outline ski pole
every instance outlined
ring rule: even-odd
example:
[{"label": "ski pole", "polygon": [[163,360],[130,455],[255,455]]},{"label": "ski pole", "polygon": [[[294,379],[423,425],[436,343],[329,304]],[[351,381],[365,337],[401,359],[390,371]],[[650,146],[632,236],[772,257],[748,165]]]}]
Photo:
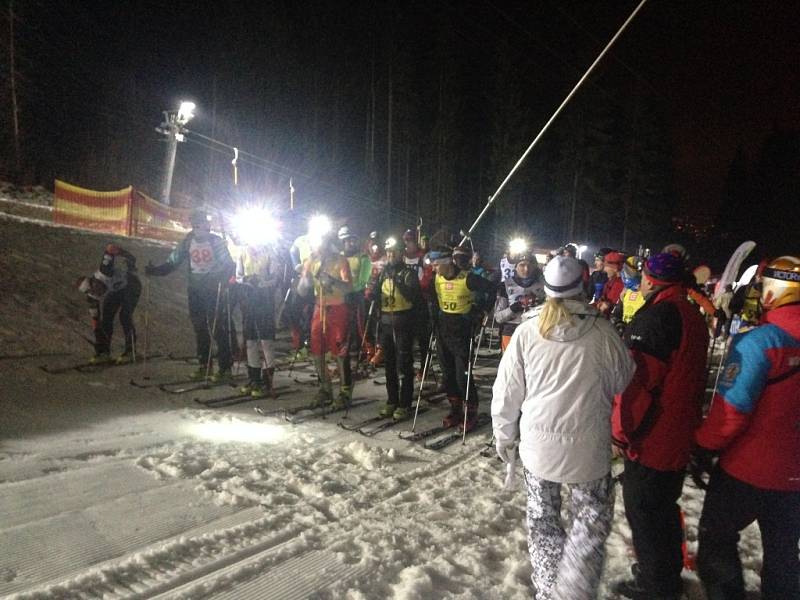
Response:
[{"label": "ski pole", "polygon": [[464,407],[464,419],[462,433],[462,445],[465,445],[466,441],[466,428],[468,412],[472,369],[472,354],[474,343],[474,337],[471,333],[470,338],[467,368],[467,376]]},{"label": "ski pole", "polygon": [[375,304],[374,298],[370,303],[370,305],[366,319],[366,323],[364,329],[361,339],[361,343],[359,349],[357,357],[356,368],[360,365],[362,353],[369,327],[369,325],[373,312]]},{"label": "ski pole", "polygon": [[276,327],[280,327],[282,316],[289,299],[289,297],[292,291],[291,284],[286,292],[282,303],[279,309],[276,320]]},{"label": "ski pole", "polygon": [[151,299],[150,292],[150,282],[149,278],[145,278],[145,306],[144,325],[143,358],[142,365],[143,363],[143,372],[146,372],[148,352],[149,340],[150,309],[150,303]]},{"label": "ski pole", "polygon": [[488,318],[488,314],[486,314],[482,320],[482,324],[478,338],[478,343],[472,364],[472,368],[475,369],[477,362],[478,356],[485,331],[486,325]]},{"label": "ski pole", "polygon": [[489,338],[487,346],[487,351],[491,351],[492,347],[494,330],[495,328],[495,318],[494,311],[492,311],[492,320],[489,332]]},{"label": "ski pole", "polygon": [[218,288],[215,305],[215,311],[212,325],[211,334],[209,341],[207,362],[206,369],[206,381],[209,377],[211,366],[212,358],[211,343],[215,336],[221,294],[222,284],[221,280],[218,284]]},{"label": "ski pole", "polygon": [[415,430],[416,423],[422,395],[427,375],[428,366],[431,362],[432,349],[435,335],[435,331],[432,329],[428,345],[428,351],[423,366],[422,378],[420,386],[411,430],[412,434]]}]

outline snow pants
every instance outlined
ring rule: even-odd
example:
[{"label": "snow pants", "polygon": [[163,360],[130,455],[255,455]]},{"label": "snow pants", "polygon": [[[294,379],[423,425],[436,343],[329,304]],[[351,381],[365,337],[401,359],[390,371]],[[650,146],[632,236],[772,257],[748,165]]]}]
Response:
[{"label": "snow pants", "polygon": [[414,315],[413,324],[414,339],[419,347],[420,363],[420,370],[423,369],[427,355],[431,331],[427,303],[417,306],[412,309]]},{"label": "snow pants", "polygon": [[140,281],[134,274],[128,274],[127,285],[123,288],[105,295],[102,305],[100,322],[95,330],[95,354],[109,354],[110,350],[115,318],[118,312],[125,339],[124,350],[127,355],[133,351],[136,336],[133,318],[133,314],[140,298],[142,286]]},{"label": "snow pants", "polygon": [[[468,316],[442,315],[440,317],[437,343],[439,358],[445,381],[445,390],[448,397],[457,397],[464,401],[467,396],[467,374],[471,359],[469,350],[472,333],[472,323]],[[478,396],[474,378],[470,378],[469,393],[469,405],[474,407],[478,406]]]},{"label": "snow pants", "polygon": [[314,307],[314,299],[301,296],[293,286],[285,310],[288,315],[292,339],[292,349],[296,351],[308,344],[310,337],[310,330],[311,318]]},{"label": "snow pants", "polygon": [[681,495],[685,473],[681,471],[659,471],[626,459],[624,463],[623,495],[626,517],[629,523],[639,567],[638,583],[655,597],[662,595],[679,594],[683,588],[681,573],[683,568],[682,539],[683,532],[681,524],[680,509],[677,503]]},{"label": "snow pants", "polygon": [[758,522],[762,542],[763,554],[761,577],[761,597],[765,600],[800,599],[800,492],[774,491],[755,487],[733,477],[717,466],[710,479],[699,526],[698,572],[710,600],[744,600],[746,596],[738,548],[739,532],[754,521]]},{"label": "snow pants", "polygon": [[272,344],[275,338],[274,294],[272,289],[246,286],[241,286],[243,290],[242,299],[243,327],[248,367],[261,369],[261,357],[259,353],[263,352],[265,367],[269,369],[275,367],[274,350]]},{"label": "snow pants", "polygon": [[409,408],[412,402],[414,386],[413,347],[415,336],[414,322],[415,316],[411,310],[392,314],[384,313],[381,317],[381,337],[380,342],[384,352],[384,364],[388,404]]},{"label": "snow pants", "polygon": [[189,287],[188,294],[189,315],[192,323],[196,339],[196,346],[198,359],[201,365],[207,364],[211,351],[211,335],[212,329],[217,348],[218,369],[225,370],[230,369],[232,365],[232,359],[230,347],[227,312],[224,288],[218,295],[218,287],[197,287]]},{"label": "snow pants", "polygon": [[527,517],[529,554],[533,570],[532,579],[536,592],[536,600],[595,600],[604,565],[606,540],[611,530],[614,508],[614,483],[610,474],[602,478],[584,483],[568,484],[571,500],[571,527],[568,533],[563,529],[561,513],[561,484],[536,477],[526,469],[524,470],[527,492]]}]

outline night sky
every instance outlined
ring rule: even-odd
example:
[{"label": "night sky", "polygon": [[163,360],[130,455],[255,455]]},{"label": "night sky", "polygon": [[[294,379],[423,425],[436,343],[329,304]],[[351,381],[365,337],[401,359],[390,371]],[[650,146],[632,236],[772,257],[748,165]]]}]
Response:
[{"label": "night sky", "polygon": [[[258,166],[241,163],[244,188],[283,190],[290,174],[308,196],[350,193],[367,203],[376,193],[385,201],[385,183],[370,189],[364,174],[371,78],[376,90],[377,174],[385,179],[387,81],[394,78],[395,191],[391,203],[408,221],[428,198],[402,179],[421,179],[412,166],[404,176],[402,160],[432,161],[429,145],[418,141],[435,126],[441,79],[447,77],[447,104],[457,116],[457,156],[463,157],[448,201],[463,210],[461,226],[469,225],[506,172],[488,164],[488,148],[493,142],[489,108],[498,89],[492,83],[503,53],[526,109],[525,124],[507,158],[512,164],[637,3],[633,2],[414,2],[375,6],[369,2],[325,3],[223,3],[204,9],[197,3],[158,1],[93,3],[32,0],[15,3],[25,182],[51,185],[54,176],[82,185],[113,188],[131,183],[157,196],[164,148],[155,131],[163,112],[187,97],[199,105],[191,128],[271,161]],[[588,100],[622,81],[647,91],[667,114],[676,189],[675,214],[713,214],[719,205],[726,174],[738,147],[753,158],[772,128],[800,130],[800,13],[795,2],[723,2],[650,0],[580,94]],[[189,142],[180,147],[175,192],[189,196],[223,194],[230,183],[229,156]],[[1,169],[12,176],[8,113],[1,118],[4,142]],[[3,60],[3,106],[7,106],[9,73]]]}]

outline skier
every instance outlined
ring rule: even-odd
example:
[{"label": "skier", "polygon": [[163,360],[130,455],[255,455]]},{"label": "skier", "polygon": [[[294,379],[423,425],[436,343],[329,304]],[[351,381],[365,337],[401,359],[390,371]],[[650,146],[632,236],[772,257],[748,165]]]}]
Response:
[{"label": "skier", "polygon": [[609,250],[602,249],[594,254],[594,265],[595,269],[591,272],[588,286],[590,297],[590,303],[595,304],[600,300],[605,283],[609,280],[604,268],[604,259]]},{"label": "skier", "polygon": [[[242,394],[248,394],[255,398],[261,398],[267,395],[274,397],[273,382],[275,367],[275,360],[273,344],[275,339],[275,293],[282,276],[279,262],[265,245],[247,245],[241,249],[236,265],[236,281],[241,284],[243,324],[247,361],[248,383],[239,389]],[[261,352],[264,358],[262,370]]]},{"label": "skier", "polygon": [[620,274],[626,257],[621,252],[612,251],[605,255],[604,260],[604,270],[608,278],[604,286],[599,300],[596,304],[599,311],[608,318],[612,309],[619,299],[623,291],[624,287]]},{"label": "skier", "polygon": [[495,308],[495,321],[500,324],[501,350],[505,351],[510,341],[513,332],[522,321],[523,313],[527,310],[532,309],[543,301],[545,296],[544,282],[542,280],[542,273],[535,259],[526,252],[519,256],[515,268],[515,274],[504,282],[499,288]]},{"label": "skier", "polygon": [[638,257],[632,256],[626,259],[621,273],[624,289],[619,301],[612,309],[610,319],[621,335],[626,325],[633,319],[636,313],[645,303],[645,299],[644,295],[640,290],[641,279],[640,264]]},{"label": "skier", "polygon": [[[372,366],[377,368],[383,364],[383,352],[380,346],[377,331],[379,324],[378,311],[373,311],[373,315],[368,319],[366,324],[367,332],[365,341],[366,353]],[[367,243],[367,253],[371,261],[372,269],[370,280],[372,286],[377,280],[385,264],[385,255],[380,240],[380,233],[377,231],[372,231],[369,235]]]},{"label": "skier", "polygon": [[425,302],[414,302],[413,309],[415,313],[412,322],[414,329],[413,335],[419,349],[420,363],[420,368],[416,374],[421,381],[421,372],[426,360],[430,335],[429,301],[431,296],[431,287],[433,279],[433,270],[430,265],[426,265],[424,260],[425,252],[418,246],[414,231],[409,229],[404,232],[403,237],[404,250],[403,255],[403,262],[417,274],[419,280],[421,293]]},{"label": "skier", "polygon": [[311,255],[312,251],[308,233],[295,238],[289,250],[289,254],[294,270],[295,275],[290,284],[290,291],[287,299],[288,315],[292,341],[291,345],[295,358],[307,359],[311,313],[313,309],[313,297],[305,297],[297,292],[299,277],[305,262]]},{"label": "skier", "polygon": [[[764,312],[764,324],[735,338],[707,418],[695,435],[698,446],[693,453],[693,474],[698,475],[707,468],[711,473],[699,526],[698,571],[710,600],[738,600],[746,597],[737,546],[739,532],[754,521],[758,522],[763,548],[761,594],[764,600],[800,598],[800,562],[798,558],[800,533],[800,257],[784,256],[768,263],[763,273],[762,305]],[[711,457],[719,452],[719,462],[712,468]]]},{"label": "skier", "polygon": [[[112,362],[110,353],[114,319],[117,313],[124,332],[125,343],[123,352],[114,362],[124,364],[131,362],[134,358],[136,336],[133,315],[141,293],[141,283],[136,274],[136,259],[131,253],[113,243],[106,246],[99,269],[91,277],[83,277],[78,280],[78,290],[86,295],[95,339],[95,355],[88,361],[92,364],[100,364]],[[124,258],[127,270],[123,271],[116,266],[116,258]]]},{"label": "skier", "polygon": [[220,382],[231,378],[232,359],[227,326],[227,314],[223,300],[223,293],[230,279],[235,273],[235,266],[228,250],[226,240],[211,232],[208,216],[204,211],[196,210],[191,213],[190,219],[192,230],[179,244],[163,264],[156,266],[149,264],[145,267],[145,275],[150,276],[165,276],[171,273],[183,263],[187,261],[188,277],[188,295],[189,315],[194,329],[199,367],[192,375],[192,379],[201,380],[206,377],[208,367],[211,363],[211,335],[215,339],[217,347],[218,371],[211,376],[212,382]]},{"label": "skier", "polygon": [[[519,453],[523,463],[528,499],[528,545],[537,600],[588,600],[596,598],[604,561],[604,543],[610,532],[614,513],[614,483],[610,474],[610,418],[613,395],[623,391],[633,375],[635,364],[613,327],[586,303],[582,264],[570,256],[556,256],[544,270],[546,303],[535,310],[532,317],[518,326],[501,360],[493,389],[492,414],[497,453],[504,462],[513,462],[516,451],[515,440],[520,435]],[[561,487],[564,483],[570,488],[572,523],[569,533],[564,531],[561,515]]]},{"label": "skier", "polygon": [[379,276],[374,288],[376,305],[380,307],[381,331],[381,346],[384,352],[384,366],[386,378],[387,401],[380,412],[380,416],[397,420],[405,419],[409,414],[414,388],[413,348],[414,333],[417,329],[414,321],[421,312],[414,307],[422,303],[419,278],[417,272],[403,260],[403,251],[398,241],[390,237],[385,243],[386,265]]},{"label": "skier", "polygon": [[346,225],[340,228],[338,232],[338,238],[342,246],[342,254],[348,261],[353,281],[353,290],[347,296],[347,303],[349,307],[350,321],[349,329],[350,333],[349,351],[358,354],[366,323],[367,313],[365,306],[365,292],[371,278],[372,266],[369,256],[359,249],[358,238]]},{"label": "skier", "polygon": [[[349,404],[352,394],[351,367],[348,346],[349,313],[346,297],[352,290],[352,279],[348,261],[338,253],[330,233],[321,236],[319,246],[305,262],[298,285],[298,293],[309,298],[313,290],[315,304],[311,325],[311,351],[320,382],[320,387],[314,403],[319,407],[332,403],[335,408],[344,408]],[[332,354],[336,358],[340,381],[340,392],[334,400],[332,393],[332,386],[326,364],[326,353]]]},{"label": "skier", "polygon": [[581,258],[578,257],[579,249],[574,243],[569,243],[563,246],[562,256],[568,256],[577,259],[583,270],[584,286],[585,293],[587,296],[591,293],[590,286],[590,269],[588,263]]},{"label": "skier", "polygon": [[447,247],[441,247],[431,253],[430,257],[436,272],[433,289],[434,301],[439,310],[437,316],[438,344],[440,364],[444,373],[445,385],[450,411],[443,421],[445,427],[461,426],[464,422],[464,402],[468,397],[466,424],[466,431],[473,429],[477,422],[478,398],[474,380],[470,378],[468,391],[467,386],[468,371],[471,367],[470,347],[474,329],[473,300],[473,292],[478,291],[494,294],[496,289],[493,283],[467,270],[460,269],[453,260],[453,250]]},{"label": "skier", "polygon": [[730,329],[730,322],[732,315],[730,305],[733,298],[733,289],[731,284],[726,284],[725,288],[714,300],[714,309],[722,311],[725,315],[725,320],[723,321],[718,320],[715,329],[715,336],[722,335],[723,339],[727,339]]},{"label": "skier", "polygon": [[684,262],[675,255],[660,253],[652,256],[645,262],[640,289],[647,300],[626,328],[623,339],[632,352],[637,367],[635,375],[627,389],[615,399],[612,417],[612,433],[617,455],[624,456],[623,498],[638,563],[632,570],[635,579],[619,581],[614,590],[623,596],[640,600],[677,600],[682,595],[682,530],[678,505],[695,429],[700,423],[706,376],[705,368],[709,337],[705,322],[698,309],[687,300]]}]

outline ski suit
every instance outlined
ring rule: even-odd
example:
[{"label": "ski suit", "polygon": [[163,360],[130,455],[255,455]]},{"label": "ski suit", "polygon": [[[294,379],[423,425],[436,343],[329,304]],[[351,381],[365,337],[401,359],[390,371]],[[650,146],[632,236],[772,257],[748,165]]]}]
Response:
[{"label": "ski suit", "polygon": [[455,275],[449,279],[439,274],[435,276],[433,291],[435,302],[439,309],[437,319],[439,360],[444,374],[446,393],[451,406],[451,416],[457,417],[468,394],[468,412],[477,416],[478,397],[474,379],[470,380],[469,390],[467,390],[467,374],[471,365],[470,342],[474,333],[473,304],[473,292],[495,293],[495,284],[473,273],[459,270],[456,266]]},{"label": "ski suit", "polygon": [[368,255],[358,252],[351,256],[343,254],[348,262],[353,280],[353,291],[347,295],[346,299],[350,312],[350,351],[358,353],[366,324],[367,312],[365,305],[365,292],[371,278],[372,266]]},{"label": "ski suit", "polygon": [[685,288],[677,283],[652,291],[625,330],[624,341],[631,350],[637,366],[636,374],[625,392],[615,398],[612,420],[613,442],[625,452],[625,473],[623,481],[623,498],[640,569],[637,583],[654,597],[679,594],[682,589],[681,573],[683,562],[681,546],[682,530],[677,502],[680,497],[694,431],[700,422],[706,376],[705,367],[709,337],[705,322],[696,307],[688,302]]},{"label": "ski suit", "polygon": [[[419,348],[420,360],[420,369],[425,364],[430,336],[430,323],[428,302],[415,302],[413,308],[414,313],[413,320],[413,336]],[[418,277],[420,290],[424,298],[430,298],[430,292],[433,279],[432,267],[424,265],[424,254],[423,250],[419,250],[410,257],[404,252],[403,257],[404,264],[413,270]]]},{"label": "ski suit", "polygon": [[509,343],[513,332],[522,321],[523,312],[541,303],[545,299],[544,286],[541,271],[537,270],[533,276],[523,279],[516,275],[508,279],[499,287],[494,312],[496,322],[500,325],[501,349],[505,350]]},{"label": "ski suit", "polygon": [[[114,320],[118,312],[124,335],[124,355],[131,355],[134,351],[136,336],[133,315],[141,294],[142,285],[136,274],[136,259],[132,254],[117,245],[111,244],[106,246],[99,269],[93,274],[92,278],[102,283],[106,291],[101,295],[87,291],[87,299],[95,340],[95,355],[110,354]],[[116,266],[116,260],[119,256],[126,261],[126,270],[123,271]]]},{"label": "ski suit", "polygon": [[[309,340],[311,315],[313,311],[313,296],[303,296],[297,292],[298,278],[294,277],[290,285],[291,289],[287,302],[287,310],[292,339],[292,349],[296,352],[305,346]],[[296,238],[289,250],[290,257],[295,273],[299,275],[305,262],[311,255],[311,246],[307,235],[303,235]]]},{"label": "ski suit", "polygon": [[380,307],[381,331],[380,342],[384,352],[384,364],[388,404],[408,409],[411,405],[414,387],[413,344],[416,330],[415,320],[420,312],[415,307],[422,303],[419,279],[415,270],[404,263],[386,265],[376,283],[376,304]]},{"label": "ski suit", "polygon": [[193,230],[179,244],[162,265],[146,267],[147,276],[165,276],[173,272],[183,263],[187,263],[188,277],[188,300],[189,314],[195,334],[198,360],[202,366],[208,363],[211,351],[211,338],[209,332],[213,331],[217,347],[217,358],[220,371],[228,371],[232,365],[228,323],[228,313],[224,304],[224,293],[230,279],[235,274],[235,264],[230,255],[226,241],[221,237],[212,233],[199,235]]},{"label": "ski suit", "polygon": [[[493,387],[492,412],[494,434],[498,441],[510,443],[520,436],[519,454],[524,466],[528,501],[527,516],[529,551],[537,600],[595,600],[604,562],[604,545],[613,521],[614,487],[610,474],[610,420],[613,396],[623,391],[633,375],[635,364],[615,330],[594,308],[575,300],[564,300],[564,305],[573,316],[571,322],[559,325],[544,339],[539,332],[538,319],[541,309],[535,309],[532,317],[518,326],[501,360]],[[571,501],[572,527],[568,533],[563,529],[561,514],[561,485],[568,485]]]},{"label": "ski suit", "polygon": [[800,305],[790,304],[765,312],[765,324],[735,337],[707,418],[694,437],[699,447],[720,452],[720,461],[711,476],[700,521],[698,564],[700,576],[712,598],[745,598],[745,592],[737,546],[740,531],[754,521],[758,521],[763,547],[763,563],[761,575],[762,597],[766,600],[800,597],[800,562],[797,557],[800,540]]},{"label": "ski suit", "polygon": [[236,263],[236,279],[241,285],[244,338],[246,347],[248,373],[251,381],[261,381],[260,371],[262,362],[260,352],[264,354],[264,365],[268,373],[275,368],[274,350],[272,344],[275,338],[275,297],[276,289],[281,277],[276,260],[265,247],[247,246],[241,250]]}]

